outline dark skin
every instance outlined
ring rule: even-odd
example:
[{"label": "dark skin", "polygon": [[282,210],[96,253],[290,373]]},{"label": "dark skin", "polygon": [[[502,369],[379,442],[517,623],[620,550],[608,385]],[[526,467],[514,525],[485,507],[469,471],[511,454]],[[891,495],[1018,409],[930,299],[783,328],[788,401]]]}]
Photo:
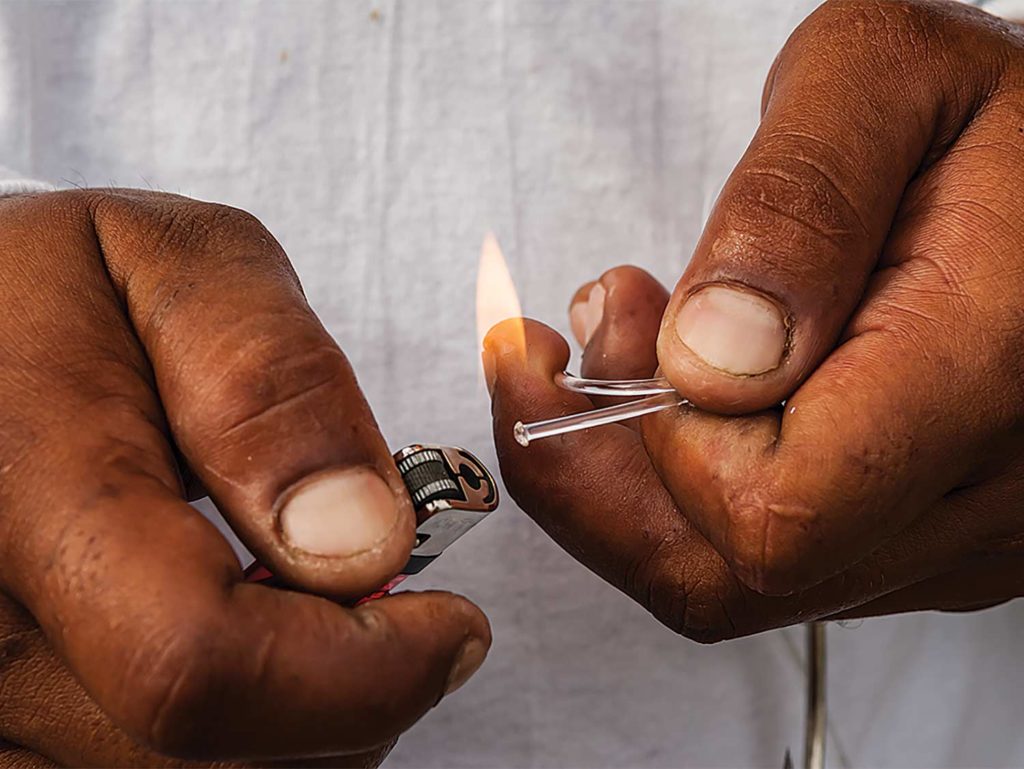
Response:
[{"label": "dark skin", "polygon": [[[0,767],[7,769],[30,769],[63,766],[88,767],[215,767],[227,769],[264,766],[355,767],[372,767],[380,764],[393,746],[394,740],[368,752],[342,757],[278,761],[186,761],[162,755],[134,739],[112,722],[54,653],[43,633],[27,613],[6,597],[0,596],[0,669],[4,674],[4,682],[0,690],[5,695],[0,701],[0,720],[9,741],[0,742]],[[22,745],[33,745],[38,753]]]},{"label": "dark skin", "polygon": [[[0,423],[0,739],[0,765],[23,766],[27,750],[39,765],[107,766],[250,765],[365,765],[378,763],[399,735],[479,667],[491,639],[487,620],[473,604],[447,592],[409,593],[349,609],[312,593],[342,598],[362,595],[397,573],[409,556],[415,528],[414,510],[344,355],[316,319],[281,248],[256,220],[241,211],[170,195],[129,191],[75,191],[0,200]],[[382,536],[341,556],[298,548],[285,520],[291,501],[318,479],[351,477],[354,471],[367,490],[359,516],[351,517],[352,498],[314,499],[313,512],[350,538],[389,515]],[[259,559],[305,593],[244,583],[235,555],[214,527],[186,503],[187,488],[204,487]]]},{"label": "dark skin", "polygon": [[[768,80],[763,125],[725,190],[690,266],[672,296],[643,272],[628,267],[604,274],[601,319],[586,340],[585,374],[609,377],[648,376],[660,366],[680,391],[701,406],[519,448],[511,439],[513,421],[580,411],[593,403],[555,388],[551,377],[568,361],[568,345],[549,329],[527,322],[525,352],[505,325],[488,336],[486,351],[502,470],[515,499],[567,550],[686,636],[710,642],[814,618],[864,616],[931,608],[969,610],[1019,596],[1024,582],[1024,423],[1020,185],[1024,140],[1022,41],[1014,28],[955,4],[829,2],[794,34]],[[0,201],[0,591],[0,766],[274,765],[356,765],[378,763],[396,736],[478,666],[490,640],[486,619],[466,600],[442,593],[397,596],[350,611],[309,593],[356,596],[393,576],[408,555],[415,520],[345,357],[311,314],[283,252],[257,221],[235,210],[153,193],[81,191]],[[372,468],[392,491],[399,520],[378,543],[341,558],[305,552],[283,537],[282,511],[302,478],[353,466]],[[755,374],[737,376],[699,356],[677,333],[682,306],[706,287],[724,285],[759,298],[786,320],[780,360]],[[252,551],[306,593],[243,584],[233,555],[215,530],[185,504],[186,488],[205,485]]]},{"label": "dark skin", "polygon": [[[492,386],[495,436],[505,482],[518,504],[574,556],[637,600],[668,626],[698,641],[717,641],[812,619],[870,616],[927,609],[971,610],[1024,595],[1024,229],[1024,36],[1020,28],[954,2],[828,2],[799,27],[778,58],[765,87],[761,127],[726,185],[687,269],[672,294],[634,267],[612,270],[574,296],[572,324],[586,346],[582,369],[588,377],[651,377],[659,367],[680,393],[700,407],[660,412],[629,426],[615,425],[519,447],[512,438],[513,423],[585,410],[595,405],[552,384],[568,361],[569,347],[552,329],[527,321],[524,352],[513,321],[495,328],[484,343]],[[723,325],[740,317],[748,324],[734,334]]]}]

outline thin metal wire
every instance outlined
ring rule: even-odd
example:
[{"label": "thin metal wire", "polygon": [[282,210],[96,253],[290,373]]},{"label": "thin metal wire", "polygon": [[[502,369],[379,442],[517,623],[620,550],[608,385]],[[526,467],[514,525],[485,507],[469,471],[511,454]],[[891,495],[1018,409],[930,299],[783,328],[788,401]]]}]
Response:
[{"label": "thin metal wire", "polygon": [[806,624],[807,707],[805,728],[804,769],[825,769],[826,728],[827,722],[826,679],[826,623],[817,621]]}]

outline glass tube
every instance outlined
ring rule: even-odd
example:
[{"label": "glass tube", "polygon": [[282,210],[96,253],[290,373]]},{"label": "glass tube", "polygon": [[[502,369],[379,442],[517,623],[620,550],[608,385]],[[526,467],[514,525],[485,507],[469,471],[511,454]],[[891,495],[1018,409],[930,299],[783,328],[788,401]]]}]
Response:
[{"label": "glass tube", "polygon": [[669,392],[604,408],[529,423],[517,422],[514,427],[514,439],[522,446],[527,447],[532,441],[635,418],[669,408],[689,404],[674,391]]},{"label": "glass tube", "polygon": [[568,372],[563,372],[555,376],[556,384],[567,390],[587,395],[621,397],[642,397],[666,393],[674,393],[674,389],[666,378],[662,377],[632,380],[611,380],[589,379],[573,375]]}]

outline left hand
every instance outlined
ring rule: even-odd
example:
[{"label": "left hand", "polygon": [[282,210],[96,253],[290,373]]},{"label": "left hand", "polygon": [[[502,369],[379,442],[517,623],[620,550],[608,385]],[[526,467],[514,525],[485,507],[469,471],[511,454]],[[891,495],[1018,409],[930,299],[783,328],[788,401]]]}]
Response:
[{"label": "left hand", "polygon": [[[584,375],[609,378],[651,377],[659,364],[678,391],[702,409],[674,409],[642,419],[639,432],[618,424],[519,447],[512,439],[513,423],[590,409],[590,399],[559,390],[552,379],[569,360],[566,343],[540,324],[526,323],[526,359],[512,342],[511,325],[499,326],[484,343],[491,372],[496,441],[506,484],[520,505],[572,554],[650,609],[661,621],[696,639],[715,640],[811,619],[988,606],[1024,594],[1024,270],[1024,196],[1024,38],[1020,31],[957,3],[847,1],[826,3],[794,33],[768,78],[761,127],[724,189],[691,263],[672,297],[649,276],[629,267],[604,274],[597,290],[584,290],[571,313],[576,332],[591,333],[584,359]],[[739,331],[725,321],[743,317]]]},{"label": "left hand", "polygon": [[[74,190],[0,199],[0,741],[74,766],[154,763],[153,754],[208,760],[271,760],[372,754],[387,746],[481,665],[491,639],[486,617],[467,600],[439,591],[407,592],[348,609],[319,596],[358,597],[395,575],[408,558],[416,534],[413,506],[347,359],[314,315],[282,248],[255,218],[237,209],[166,194],[128,190]],[[237,558],[217,529],[186,503],[189,476],[201,481],[248,549],[299,592],[245,583]],[[0,746],[0,760],[26,758]]]}]

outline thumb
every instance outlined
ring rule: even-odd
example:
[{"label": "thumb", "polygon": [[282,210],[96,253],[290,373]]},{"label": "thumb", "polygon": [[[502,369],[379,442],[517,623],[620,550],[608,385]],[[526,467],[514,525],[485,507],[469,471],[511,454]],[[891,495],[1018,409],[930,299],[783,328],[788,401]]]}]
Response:
[{"label": "thumb", "polygon": [[[778,58],[766,88],[762,122],[751,144],[725,186],[689,266],[674,291],[664,317],[658,343],[659,365],[675,387],[698,406],[722,413],[746,413],[775,405],[789,396],[832,349],[860,299],[878,258],[908,182],[927,159],[936,156],[966,122],[970,94],[944,93],[945,82],[933,57],[894,62],[863,41],[846,46],[835,45],[854,25],[852,5],[827,4],[796,31]],[[967,78],[965,88],[982,88],[985,78]]]}]

